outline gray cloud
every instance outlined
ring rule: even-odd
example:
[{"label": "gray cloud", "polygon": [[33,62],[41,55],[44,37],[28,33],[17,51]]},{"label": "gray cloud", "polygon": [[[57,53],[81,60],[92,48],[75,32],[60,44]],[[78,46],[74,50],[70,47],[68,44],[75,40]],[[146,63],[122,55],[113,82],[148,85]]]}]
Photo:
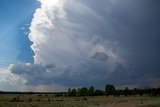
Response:
[{"label": "gray cloud", "polygon": [[93,59],[101,61],[105,61],[109,58],[108,57],[104,52],[98,53],[100,52],[98,52],[94,53],[94,55],[92,57]]},{"label": "gray cloud", "polygon": [[69,86],[73,87],[84,86],[88,86],[92,84],[98,87],[100,87],[105,83],[103,82],[108,82],[105,80],[109,80],[107,78],[112,75],[112,73],[116,72],[117,68],[118,67],[116,63],[112,65],[106,63],[106,62],[96,61],[96,63],[93,59],[93,62],[90,58],[90,60],[77,62],[77,67],[67,66],[59,67],[54,64],[20,64],[12,65],[12,67],[10,69],[11,73],[17,75],[18,75],[26,80],[26,85],[32,85],[32,86],[36,85],[40,85],[59,84],[67,87]]},{"label": "gray cloud", "polygon": [[[70,73],[68,72],[69,67],[59,68],[58,68],[53,64],[49,64],[45,65],[41,64],[15,64],[17,65],[13,65],[10,70],[13,74],[19,75],[27,80],[26,84],[31,85],[40,85],[38,84],[45,85],[54,83],[57,78],[63,78],[68,75],[67,73]],[[65,75],[66,73],[67,75]]]}]

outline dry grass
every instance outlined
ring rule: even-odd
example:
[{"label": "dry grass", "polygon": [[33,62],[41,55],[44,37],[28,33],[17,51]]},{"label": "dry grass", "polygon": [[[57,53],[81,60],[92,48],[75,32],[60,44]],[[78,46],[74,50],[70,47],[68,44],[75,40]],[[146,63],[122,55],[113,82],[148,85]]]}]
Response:
[{"label": "dry grass", "polygon": [[160,97],[104,97],[106,96],[100,97],[71,97],[53,97],[55,96],[51,94],[43,95],[45,94],[40,95],[36,94],[31,95],[27,94],[22,95],[24,94],[19,95],[15,94],[1,94],[0,97],[0,107],[160,107]]}]

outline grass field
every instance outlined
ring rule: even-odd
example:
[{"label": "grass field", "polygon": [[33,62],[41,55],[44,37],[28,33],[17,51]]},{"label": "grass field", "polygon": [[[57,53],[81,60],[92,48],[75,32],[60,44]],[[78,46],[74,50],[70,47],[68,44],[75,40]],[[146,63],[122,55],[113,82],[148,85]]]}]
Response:
[{"label": "grass field", "polygon": [[106,96],[98,97],[54,97],[54,95],[52,94],[13,94],[0,94],[0,107],[160,107],[160,97],[142,97],[138,96],[134,97],[122,97],[124,96],[118,97],[104,97]]}]

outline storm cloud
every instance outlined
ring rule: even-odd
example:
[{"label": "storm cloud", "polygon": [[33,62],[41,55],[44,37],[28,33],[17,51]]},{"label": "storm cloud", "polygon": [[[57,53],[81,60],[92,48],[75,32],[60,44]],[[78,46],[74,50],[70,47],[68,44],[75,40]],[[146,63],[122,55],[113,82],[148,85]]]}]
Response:
[{"label": "storm cloud", "polygon": [[73,86],[94,85],[101,88],[106,83],[112,83],[119,86],[130,85],[138,86],[145,85],[151,85],[158,86],[160,82],[160,43],[160,23],[159,21],[160,17],[159,13],[160,7],[160,2],[156,0],[103,0],[99,1],[95,0],[40,0],[41,4],[42,4],[40,8],[36,10],[31,24],[29,38],[34,43],[31,47],[35,54],[34,59],[35,64],[23,64],[13,65],[11,69],[12,73],[22,76],[26,79],[28,85],[49,84],[55,83],[68,86]]}]

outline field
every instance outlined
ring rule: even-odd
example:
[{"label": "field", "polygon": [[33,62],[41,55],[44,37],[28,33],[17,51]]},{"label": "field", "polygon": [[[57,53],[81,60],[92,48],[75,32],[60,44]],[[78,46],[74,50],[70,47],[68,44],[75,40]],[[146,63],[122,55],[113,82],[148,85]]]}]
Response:
[{"label": "field", "polygon": [[103,96],[95,97],[54,97],[54,95],[52,94],[0,94],[0,107],[160,107],[160,97],[143,97],[139,96],[133,97],[135,96],[129,97],[122,97],[124,96],[118,97],[112,97],[114,96],[107,97]]}]

